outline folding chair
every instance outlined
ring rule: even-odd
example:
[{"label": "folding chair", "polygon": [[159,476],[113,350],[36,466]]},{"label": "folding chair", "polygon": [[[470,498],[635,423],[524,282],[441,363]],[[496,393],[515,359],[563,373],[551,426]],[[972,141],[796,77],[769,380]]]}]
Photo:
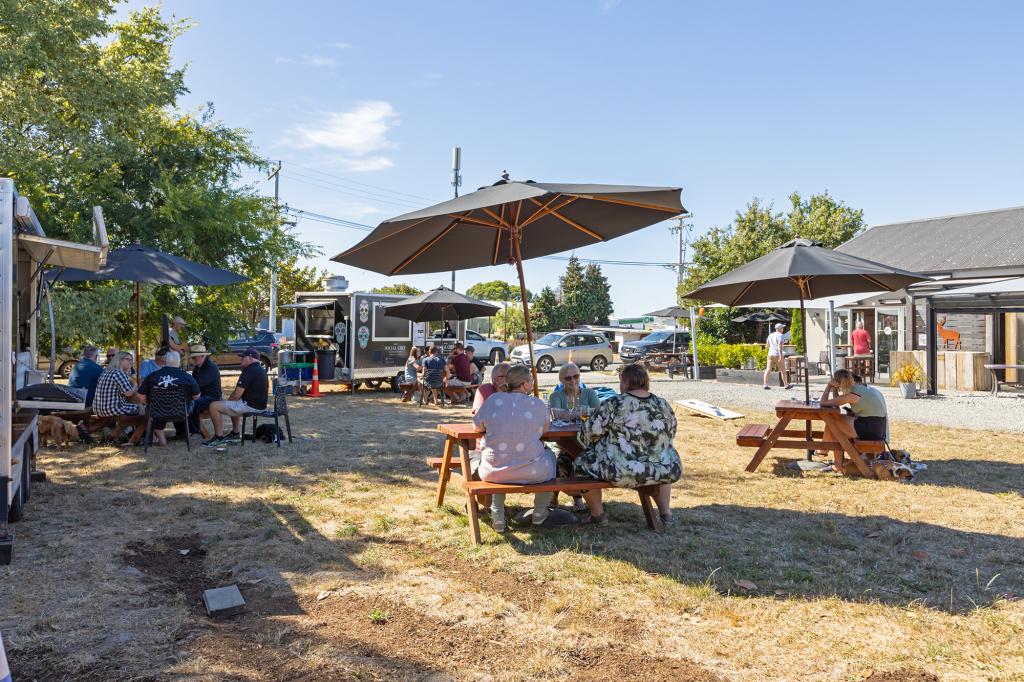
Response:
[{"label": "folding chair", "polygon": [[186,444],[189,451],[191,447],[188,429],[189,397],[186,386],[174,385],[166,387],[154,385],[151,390],[147,400],[146,428],[144,439],[144,452],[148,451],[151,441],[154,421],[180,421],[185,423],[186,435]]},{"label": "folding chair", "polygon": [[279,385],[275,385],[273,408],[258,412],[243,415],[241,432],[242,436],[242,446],[244,447],[247,420],[251,417],[253,425],[252,432],[254,442],[259,418],[273,418],[275,427],[275,437],[278,447],[281,448],[281,438],[276,434],[280,434],[279,420],[283,416],[286,426],[286,431],[289,443],[293,442],[290,424],[290,419],[287,404],[287,391]]}]

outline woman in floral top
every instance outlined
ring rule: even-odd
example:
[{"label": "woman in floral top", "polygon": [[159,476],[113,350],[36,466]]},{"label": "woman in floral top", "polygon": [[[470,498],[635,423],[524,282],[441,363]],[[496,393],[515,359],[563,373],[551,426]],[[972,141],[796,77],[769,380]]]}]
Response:
[{"label": "woman in floral top", "polygon": [[[667,401],[650,393],[648,374],[642,366],[633,364],[623,368],[620,380],[620,395],[607,399],[581,428],[580,439],[586,448],[575,460],[574,473],[578,476],[586,476],[612,483],[616,487],[630,488],[657,485],[656,503],[663,522],[667,524],[671,520],[670,485],[681,477],[682,470],[679,456],[673,445],[677,423],[673,410]],[[600,525],[607,524],[599,489],[584,494],[591,515],[590,522]]]}]

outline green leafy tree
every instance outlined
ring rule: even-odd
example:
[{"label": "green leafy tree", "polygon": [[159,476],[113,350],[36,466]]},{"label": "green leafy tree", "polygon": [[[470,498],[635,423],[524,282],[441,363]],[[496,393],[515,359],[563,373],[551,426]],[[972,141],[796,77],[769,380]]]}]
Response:
[{"label": "green leafy tree", "polygon": [[[496,333],[503,339],[507,341],[514,341],[517,335],[525,331],[525,319],[523,309],[521,304],[509,304],[505,310],[500,311],[495,315],[494,320]],[[531,307],[531,324],[534,320],[533,311]],[[536,325],[533,330],[536,332]]]},{"label": "green leafy tree", "polygon": [[[483,282],[472,285],[466,292],[468,296],[482,300],[503,301],[521,301],[521,295],[519,285],[499,280],[493,280],[495,281]],[[527,301],[534,299],[532,293],[527,290]]]},{"label": "green leafy tree", "polygon": [[420,289],[404,283],[397,283],[371,289],[370,293],[377,293],[410,296],[414,296],[424,293]]},{"label": "green leafy tree", "polygon": [[792,322],[790,330],[790,343],[795,344],[798,353],[804,353],[803,335],[804,323],[799,307],[791,311],[791,318]]},{"label": "green leafy tree", "polygon": [[584,270],[578,258],[571,256],[566,268],[565,274],[560,278],[561,302],[561,324],[574,325],[588,322],[589,309],[584,278]]},{"label": "green leafy tree", "polygon": [[[793,238],[800,237],[818,241],[828,248],[834,248],[860,234],[865,228],[862,210],[850,208],[825,192],[805,200],[796,191],[790,197],[790,210],[786,213],[774,210],[772,205],[764,205],[756,198],[749,203],[744,211],[738,212],[733,223],[725,227],[714,227],[705,235],[694,242],[692,263],[677,291],[677,297],[682,305],[700,304],[685,298],[685,294],[713,279],[762,256]],[[718,308],[708,310],[707,325],[711,327],[709,333],[722,342],[734,342],[740,339],[739,328],[730,320],[742,313],[743,309]]]},{"label": "green leafy tree", "polygon": [[585,322],[589,324],[608,325],[610,316],[613,312],[613,307],[610,295],[610,286],[607,279],[603,274],[599,265],[591,263],[587,265],[584,271],[583,285],[585,296],[587,315]]},{"label": "green leafy tree", "polygon": [[[138,242],[174,254],[258,278],[266,276],[274,265],[308,249],[284,228],[273,202],[240,183],[240,169],[266,165],[251,146],[247,132],[216,121],[212,104],[191,113],[178,109],[178,98],[186,92],[185,70],[171,67],[172,43],[188,28],[184,21],[163,19],[158,8],[141,9],[115,22],[116,0],[0,0],[0,170],[14,177],[22,194],[28,196],[49,235],[83,241],[91,239],[90,215],[93,204],[103,207],[112,249]],[[202,331],[212,339],[222,339],[236,321],[228,289],[148,287],[143,314],[144,341],[155,344],[162,313],[181,314],[189,319],[190,330]],[[107,343],[127,344],[134,336],[134,310],[103,310],[120,321]],[[92,329],[61,329],[71,337],[82,337]]]},{"label": "green leafy tree", "polygon": [[546,285],[534,299],[530,305],[531,317],[531,326],[535,332],[544,332],[559,329],[562,325],[562,312],[560,304],[555,293],[551,288]]},{"label": "green leafy tree", "polygon": [[[254,329],[262,318],[269,315],[269,303],[270,275],[261,274],[236,287],[230,288],[228,294],[231,298],[229,309],[245,329]],[[317,291],[327,272],[312,266],[302,267],[298,264],[298,257],[293,257],[277,266],[277,308],[276,315],[278,320],[293,316],[293,310],[282,307],[294,302],[296,291]]]}]

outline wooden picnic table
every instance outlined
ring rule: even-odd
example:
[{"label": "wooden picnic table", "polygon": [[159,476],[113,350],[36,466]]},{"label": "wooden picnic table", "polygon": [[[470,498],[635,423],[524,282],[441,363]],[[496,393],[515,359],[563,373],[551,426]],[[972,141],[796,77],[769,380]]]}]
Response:
[{"label": "wooden picnic table", "polygon": [[874,383],[874,356],[871,354],[864,354],[860,355],[847,355],[845,359],[845,367],[852,372],[860,375],[867,381]]},{"label": "wooden picnic table", "polygon": [[[758,424],[745,425],[737,435],[737,445],[758,448],[746,468],[747,472],[753,472],[769,452],[776,448],[807,450],[843,450],[856,467],[860,474],[866,478],[875,478],[865,454],[883,452],[885,442],[847,438],[839,429],[842,419],[842,411],[837,407],[824,407],[819,404],[806,405],[803,401],[782,400],[776,406],[776,416],[780,419],[774,427]],[[812,421],[820,421],[831,427],[837,441],[823,441],[823,430],[811,430]],[[806,428],[801,430],[787,428],[793,420],[806,421]]]},{"label": "wooden picnic table", "polygon": [[[472,423],[441,423],[436,429],[446,437],[441,458],[428,458],[427,464],[439,470],[436,504],[439,508],[443,503],[448,481],[452,479],[466,491],[472,544],[481,544],[477,503],[477,496],[488,501],[491,494],[510,493],[563,492],[570,493],[614,487],[610,483],[584,477],[556,478],[546,482],[533,484],[499,484],[473,480],[469,454],[476,446],[477,439],[482,438],[485,434]],[[574,456],[583,450],[577,439],[579,426],[549,428],[540,438],[545,441],[558,443],[564,450]],[[656,493],[656,485],[637,489],[648,526],[652,529],[658,528],[659,520],[654,508],[651,496]],[[458,462],[453,462],[452,454],[457,447],[459,454]]]}]

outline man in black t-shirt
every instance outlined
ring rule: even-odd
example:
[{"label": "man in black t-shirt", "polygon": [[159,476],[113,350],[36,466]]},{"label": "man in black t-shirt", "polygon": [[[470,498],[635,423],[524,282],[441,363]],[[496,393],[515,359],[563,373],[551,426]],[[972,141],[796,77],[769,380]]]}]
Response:
[{"label": "man in black t-shirt", "polygon": [[[242,372],[236,387],[227,400],[212,402],[209,407],[210,416],[216,433],[205,445],[213,447],[229,444],[241,444],[240,422],[242,416],[267,410],[269,386],[268,378],[260,362],[259,353],[254,349],[247,349],[241,353],[241,362]],[[231,434],[223,435],[223,416],[231,417],[232,429]]]},{"label": "man in black t-shirt", "polygon": [[[199,385],[192,376],[180,368],[181,355],[176,351],[168,351],[164,357],[165,365],[147,375],[138,389],[138,394],[148,403],[154,390],[158,391],[175,387],[185,392],[187,398],[194,400],[199,397],[200,393]],[[166,445],[164,430],[166,426],[166,420],[153,420],[153,433],[160,445]],[[184,437],[184,426],[182,422],[180,434]]]}]

